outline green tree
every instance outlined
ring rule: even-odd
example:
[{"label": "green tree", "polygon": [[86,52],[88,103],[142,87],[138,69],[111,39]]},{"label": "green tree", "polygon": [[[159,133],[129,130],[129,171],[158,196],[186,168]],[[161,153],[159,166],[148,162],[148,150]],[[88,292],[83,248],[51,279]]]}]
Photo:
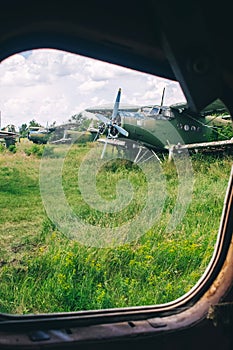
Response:
[{"label": "green tree", "polygon": [[26,123],[22,124],[19,128],[20,137],[25,138],[23,137],[27,137],[28,129],[28,127]]},{"label": "green tree", "polygon": [[73,115],[69,120],[69,122],[78,124],[76,129],[79,131],[83,131],[87,130],[90,125],[91,124],[93,120],[88,118],[84,116],[82,112],[81,113]]},{"label": "green tree", "polygon": [[78,113],[80,114],[76,114],[72,116],[71,117],[69,120],[69,122],[75,122],[80,123],[81,122],[83,117],[82,113]]},{"label": "green tree", "polygon": [[29,123],[29,127],[41,127],[41,126],[38,122],[37,123],[35,119],[31,120]]}]

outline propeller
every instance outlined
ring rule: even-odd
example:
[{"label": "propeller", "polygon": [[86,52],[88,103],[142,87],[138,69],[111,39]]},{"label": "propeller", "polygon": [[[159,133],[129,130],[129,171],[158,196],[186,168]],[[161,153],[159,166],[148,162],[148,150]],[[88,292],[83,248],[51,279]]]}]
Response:
[{"label": "propeller", "polygon": [[120,126],[114,121],[111,119],[109,119],[102,115],[98,114],[96,114],[97,118],[108,128],[108,132],[107,137],[110,138],[116,138],[118,135],[118,133],[122,134],[123,136],[128,137],[129,134],[127,130],[126,130]]},{"label": "propeller", "polygon": [[[96,136],[95,141],[99,136],[99,134],[103,134],[107,127],[107,139],[114,138],[112,139],[117,138],[119,134],[121,134],[127,138],[129,134],[128,131],[123,128],[119,125],[117,124],[121,121],[119,120],[118,122],[117,118],[119,107],[121,93],[121,89],[119,88],[117,96],[115,102],[112,114],[110,119],[106,117],[101,114],[96,114],[96,116],[102,123],[103,124],[99,126],[99,131]],[[107,144],[106,140],[101,157],[101,160],[104,156]]]},{"label": "propeller", "polygon": [[[108,130],[107,138],[115,138],[117,137],[119,133],[126,137],[128,137],[129,133],[123,128],[119,125],[117,123],[117,116],[119,108],[120,99],[121,93],[121,88],[119,88],[117,96],[115,102],[111,118],[110,119],[106,117],[101,114],[96,114],[96,117],[106,126],[104,127],[109,129]],[[106,130],[104,129],[101,133],[101,130],[98,134],[103,133]],[[96,136],[98,137],[100,135]]]}]

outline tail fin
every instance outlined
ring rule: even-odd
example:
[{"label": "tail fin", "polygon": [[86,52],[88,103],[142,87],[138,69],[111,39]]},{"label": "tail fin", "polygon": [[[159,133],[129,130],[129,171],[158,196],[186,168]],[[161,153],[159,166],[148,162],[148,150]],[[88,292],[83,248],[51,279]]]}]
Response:
[{"label": "tail fin", "polygon": [[111,119],[113,120],[114,119],[117,117],[119,107],[121,94],[121,88],[119,88],[115,102],[113,111]]}]

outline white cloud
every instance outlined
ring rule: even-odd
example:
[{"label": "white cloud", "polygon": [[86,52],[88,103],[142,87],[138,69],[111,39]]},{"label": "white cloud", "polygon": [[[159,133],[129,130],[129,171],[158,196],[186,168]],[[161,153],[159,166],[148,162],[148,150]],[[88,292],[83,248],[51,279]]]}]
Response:
[{"label": "white cloud", "polygon": [[122,76],[126,76],[127,74],[132,75],[133,75],[133,71],[122,67],[111,64],[107,64],[107,63],[95,60],[88,60],[85,66],[84,67],[84,72],[89,79],[96,81],[104,81],[118,78]]},{"label": "white cloud", "polygon": [[79,86],[79,91],[85,93],[91,93],[104,87],[108,82],[106,81],[97,81],[90,80],[86,81]]},{"label": "white cloud", "polygon": [[165,104],[174,103],[185,100],[178,84],[167,80],[95,60],[57,50],[41,49],[14,55],[2,62],[0,66],[0,103],[2,115],[2,126],[12,123],[19,127],[22,123],[29,123],[30,120],[35,119],[42,125],[55,121],[59,124],[66,121],[73,115],[83,110],[87,107],[110,103],[114,102],[118,88],[122,87],[122,96],[121,100],[123,104],[160,104],[163,87],[166,85]]}]

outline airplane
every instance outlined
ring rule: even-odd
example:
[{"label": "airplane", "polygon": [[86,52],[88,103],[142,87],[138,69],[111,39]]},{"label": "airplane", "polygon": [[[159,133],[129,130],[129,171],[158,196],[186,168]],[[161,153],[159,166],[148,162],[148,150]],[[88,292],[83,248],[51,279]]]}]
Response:
[{"label": "airplane", "polygon": [[[94,114],[100,120],[99,129],[88,130],[96,133],[94,140],[104,143],[104,150],[101,157],[103,158],[107,144],[125,148],[139,148],[135,160],[143,148],[148,148],[157,151],[164,151],[169,152],[169,159],[171,159],[175,151],[180,151],[183,149],[198,149],[222,147],[231,147],[233,144],[233,136],[232,123],[229,115],[223,115],[228,111],[220,100],[217,100],[206,107],[198,114],[190,111],[186,103],[179,103],[164,107],[164,103],[165,87],[163,91],[160,105],[152,105],[142,106],[135,112],[119,109],[121,93],[121,89],[119,89],[117,95],[111,117],[110,118],[98,113],[99,109],[91,108],[86,109]],[[127,142],[127,139],[135,141],[137,143]],[[105,133],[106,138],[98,138]],[[227,130],[227,135],[224,135],[224,130]],[[122,138],[119,142],[117,138]]]},{"label": "airplane", "polygon": [[92,129],[92,132],[87,131],[83,132],[76,130],[79,124],[75,123],[67,123],[56,126],[50,127],[29,127],[28,136],[29,140],[36,144],[48,144],[46,143],[55,144],[65,144],[70,143],[74,141],[80,143],[93,141],[98,130]]},{"label": "airplane", "polygon": [[7,148],[11,145],[15,145],[16,141],[16,139],[18,136],[16,129],[14,125],[10,124],[0,130],[0,140],[2,140],[5,144]]},{"label": "airplane", "polygon": [[46,144],[48,141],[51,134],[51,133],[55,131],[55,128],[53,127],[46,127],[46,128],[39,126],[30,126],[28,132],[28,139],[34,143],[37,144]]},{"label": "airplane", "polygon": [[56,137],[60,134],[56,132],[55,132],[53,136],[49,141],[49,144],[67,144],[75,142],[77,143],[81,143],[92,142],[94,139],[97,132],[92,131],[94,132],[84,131],[79,131],[68,129],[64,129],[63,136],[58,138]]}]

